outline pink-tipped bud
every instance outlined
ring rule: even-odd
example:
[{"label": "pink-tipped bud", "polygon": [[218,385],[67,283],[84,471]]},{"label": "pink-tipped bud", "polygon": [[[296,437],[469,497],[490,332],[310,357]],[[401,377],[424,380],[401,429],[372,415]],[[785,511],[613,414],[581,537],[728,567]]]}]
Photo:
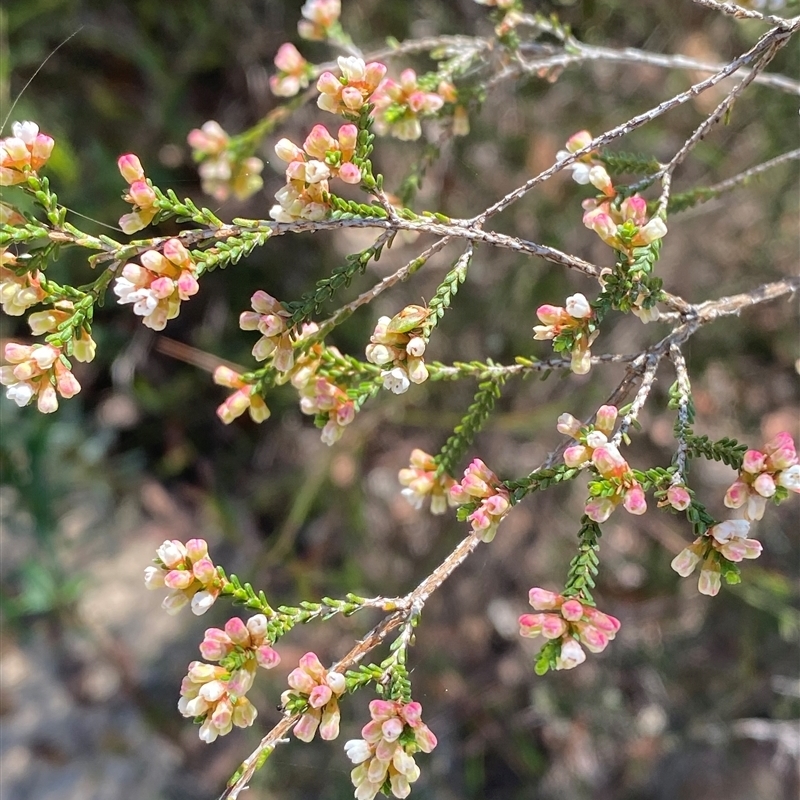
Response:
[{"label": "pink-tipped bud", "polygon": [[126,154],[119,157],[117,164],[121,174],[128,184],[144,180],[145,174],[139,158],[133,154]]},{"label": "pink-tipped bud", "polygon": [[772,497],[776,491],[776,484],[774,478],[769,473],[763,473],[757,477],[753,484],[753,487],[758,494],[765,498]]},{"label": "pink-tipped bud", "polygon": [[564,619],[571,621],[579,621],[584,615],[584,607],[578,600],[572,599],[567,599],[562,605],[560,610]]},{"label": "pink-tipped bud", "polygon": [[676,510],[683,511],[687,509],[691,504],[691,496],[685,487],[678,485],[671,485],[667,491],[667,501],[670,506]]},{"label": "pink-tipped bud", "polygon": [[646,496],[640,485],[637,484],[626,491],[623,498],[623,505],[628,512],[635,515],[641,515],[645,513],[647,509]]},{"label": "pink-tipped bud", "polygon": [[566,149],[571,154],[583,149],[589,145],[592,140],[592,136],[590,132],[586,130],[582,130],[570,136],[566,143]]},{"label": "pink-tipped bud", "polygon": [[561,596],[553,592],[536,587],[529,590],[529,603],[535,609],[540,611],[547,610],[552,610],[557,608],[562,599]]},{"label": "pink-tipped bud", "polygon": [[607,405],[603,405],[598,409],[595,421],[595,427],[608,436],[613,432],[618,415],[618,410],[615,406]]},{"label": "pink-tipped bud", "polygon": [[276,666],[280,663],[280,656],[277,651],[268,645],[262,645],[255,650],[256,661],[259,666],[265,669],[270,669]]}]

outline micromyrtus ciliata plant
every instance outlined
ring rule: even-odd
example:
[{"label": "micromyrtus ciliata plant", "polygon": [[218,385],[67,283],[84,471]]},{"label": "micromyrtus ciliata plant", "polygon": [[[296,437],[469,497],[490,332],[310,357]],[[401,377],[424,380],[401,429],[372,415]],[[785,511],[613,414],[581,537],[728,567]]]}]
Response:
[{"label": "micromyrtus ciliata plant", "polygon": [[[300,657],[279,700],[282,717],[232,777],[224,796],[236,800],[287,733],[304,742],[338,738],[341,707],[354,690],[374,692],[360,736],[344,742],[356,798],[408,797],[438,740],[413,693],[408,655],[427,600],[472,552],[502,535],[502,523],[527,496],[575,479],[588,484],[576,551],[563,582],[529,589],[530,612],[519,616],[519,636],[541,641],[533,671],[572,670],[625,635],[621,621],[597,606],[594,594],[603,524],[614,514],[640,516],[649,509],[686,516],[687,542],[670,564],[681,577],[699,571],[698,592],[711,596],[744,578],[739,563],[762,554],[757,527],[769,508],[800,492],[800,463],[791,434],[783,431],[755,450],[726,437],[715,441],[695,432],[695,402],[683,350],[694,333],[716,320],[795,293],[799,279],[780,279],[729,297],[693,304],[666,289],[658,271],[658,257],[679,225],[679,212],[740,186],[759,173],[800,157],[795,149],[718,184],[673,194],[673,178],[692,151],[728,114],[753,83],[798,94],[797,84],[765,70],[800,27],[800,18],[785,19],[756,8],[706,0],[693,2],[722,14],[761,23],[763,30],[753,46],[726,64],[714,65],[634,51],[602,51],[576,39],[558,20],[528,13],[520,0],[480,0],[492,24],[488,36],[408,40],[363,57],[342,25],[340,0],[307,0],[300,11],[298,36],[346,53],[322,66],[308,61],[293,43],[279,46],[269,87],[285,104],[251,131],[232,136],[213,120],[187,134],[205,192],[217,200],[252,197],[264,184],[257,144],[297,107],[315,102],[319,115],[302,142],[280,137],[273,150],[286,178],[262,219],[220,219],[215,213],[156,185],[133,153],[119,156],[120,190],[128,211],[118,219],[122,234],[142,236],[128,241],[89,234],[70,222],[46,174],[56,141],[46,133],[47,120],[15,122],[0,144],[0,185],[9,188],[0,207],[0,296],[5,314],[27,318],[33,340],[5,342],[0,378],[10,401],[49,414],[82,389],[72,370],[94,358],[93,312],[107,296],[153,331],[162,331],[202,289],[205,274],[237,263],[276,236],[345,228],[376,232],[375,241],[295,301],[271,296],[267,279],[240,314],[240,329],[253,332],[254,369],[217,366],[212,381],[230,391],[217,410],[221,423],[232,424],[247,411],[256,424],[270,417],[269,391],[286,383],[296,391],[300,412],[313,417],[324,444],[334,446],[370,399],[417,391],[426,382],[477,379],[475,399],[437,454],[409,445],[409,462],[398,466],[398,490],[415,508],[457,515],[470,531],[443,561],[406,596],[330,598],[281,606],[213,561],[204,539],[166,540],[145,572],[146,588],[165,592],[165,612],[205,614],[213,605],[230,602],[240,611],[220,628],[209,627],[180,687],[178,711],[195,722],[204,743],[255,722],[258,711],[246,696],[261,672],[281,664],[281,640],[297,625],[372,609],[384,616],[341,659],[329,665],[312,651]],[[467,220],[412,208],[414,180],[397,195],[389,191],[375,165],[383,136],[411,143],[434,131],[443,143],[467,135],[491,85],[535,74],[555,81],[568,64],[599,58],[705,73],[688,89],[599,134],[563,131],[564,147],[549,166]],[[541,357],[520,356],[510,365],[478,361],[444,364],[428,358],[481,246],[481,253],[504,249],[579,273],[585,290],[541,304],[523,321]],[[566,439],[540,466],[521,477],[502,478],[478,456],[462,466],[509,380],[557,371],[582,376],[608,364],[623,364],[626,374],[612,395],[585,421],[565,411],[551,423]],[[582,187],[582,205],[560,210],[598,236],[608,257],[603,267],[550,246],[492,230],[491,219],[564,170]],[[325,341],[340,323],[429,264],[444,247],[460,248],[432,297],[370,318],[371,334],[359,354],[344,353]],[[668,405],[674,412],[674,456],[668,465],[631,464],[624,452],[662,366],[674,374]],[[666,161],[616,152],[610,144],[708,91],[718,100]],[[431,238],[406,264],[325,318],[322,309],[401,236]],[[716,519],[691,488],[690,465],[696,458],[720,461],[738,473],[718,503],[731,512]],[[660,332],[636,354],[597,353],[607,317],[629,313]],[[63,248],[86,249],[98,277],[83,287],[51,281],[48,269]],[[427,52],[436,67],[425,74],[402,64],[406,55]],[[181,225],[171,236],[152,236],[147,231],[168,219]],[[388,654],[372,662],[369,655],[388,642]]]}]

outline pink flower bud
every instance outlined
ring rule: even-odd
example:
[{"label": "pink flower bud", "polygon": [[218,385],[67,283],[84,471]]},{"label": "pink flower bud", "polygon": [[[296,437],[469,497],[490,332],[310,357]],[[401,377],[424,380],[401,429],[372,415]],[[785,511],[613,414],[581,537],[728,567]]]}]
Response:
[{"label": "pink flower bud", "polygon": [[66,399],[73,397],[81,390],[81,386],[74,376],[72,372],[58,362],[56,366],[56,386],[60,395]]},{"label": "pink flower bud", "polygon": [[584,622],[579,622],[574,625],[575,630],[584,646],[592,653],[598,653],[603,651],[609,643],[609,637],[594,626]]},{"label": "pink flower bud", "polygon": [[312,129],[304,143],[303,148],[312,158],[324,160],[327,152],[332,151],[337,149],[337,143],[330,134],[325,126],[317,123]]},{"label": "pink flower bud", "polygon": [[671,485],[667,491],[667,500],[670,506],[676,510],[683,511],[690,507],[691,503],[691,496],[684,486],[677,485]]},{"label": "pink flower bud", "polygon": [[292,43],[284,43],[279,48],[274,59],[275,66],[283,72],[292,73],[303,69],[307,62]]},{"label": "pink flower bud", "polygon": [[156,195],[152,187],[145,180],[137,180],[132,183],[129,188],[128,194],[133,204],[141,208],[147,208],[153,205],[156,200]]},{"label": "pink flower bud", "polygon": [[347,124],[339,127],[338,135],[339,145],[343,151],[352,151],[356,148],[358,132],[358,128],[352,124]]},{"label": "pink flower bud", "polygon": [[791,436],[788,432],[781,432],[774,437],[771,441],[764,446],[764,450],[767,455],[770,466],[773,470],[783,470],[798,464],[798,458],[794,442]]},{"label": "pink flower bud", "polygon": [[586,503],[584,511],[589,518],[598,523],[602,523],[606,521],[614,510],[615,506],[614,502],[610,498],[604,497],[592,499]]},{"label": "pink flower bud", "polygon": [[582,427],[582,423],[569,413],[564,413],[559,416],[557,422],[557,430],[561,433],[576,438]]},{"label": "pink flower bud", "polygon": [[756,479],[753,484],[753,487],[758,494],[765,498],[772,497],[776,491],[776,484],[774,478],[769,473],[761,473]]},{"label": "pink flower bud", "polygon": [[595,422],[595,427],[607,436],[613,432],[619,412],[615,406],[607,405],[602,405],[597,412]]},{"label": "pink flower bud", "polygon": [[319,724],[319,717],[309,712],[302,715],[300,719],[293,729],[294,735],[303,742],[311,742]]},{"label": "pink flower bud", "polygon": [[193,563],[192,570],[195,577],[203,584],[207,585],[213,582],[217,575],[216,570],[211,560],[206,556]]},{"label": "pink flower bud", "polygon": [[546,304],[539,307],[536,312],[537,316],[541,322],[547,325],[554,325],[562,321],[564,309],[560,307]]},{"label": "pink flower bud", "polygon": [[119,157],[117,164],[120,172],[128,184],[144,180],[145,176],[143,168],[139,159],[135,154],[127,154]]},{"label": "pink flower bud", "polygon": [[557,608],[562,599],[561,596],[553,592],[536,587],[529,590],[529,602],[532,607],[537,610],[551,610]]},{"label": "pink flower bud", "polygon": [[280,663],[280,654],[269,645],[262,645],[256,649],[256,661],[259,666],[265,669],[270,669],[276,666]]},{"label": "pink flower bud", "polygon": [[362,178],[361,170],[354,164],[350,162],[346,162],[341,165],[338,172],[338,177],[344,182],[351,185],[356,185],[360,183]]},{"label": "pink flower bud", "polygon": [[756,450],[748,450],[744,456],[742,464],[742,470],[751,474],[758,474],[764,469],[766,460],[766,455]]},{"label": "pink flower bud", "polygon": [[40,413],[47,414],[55,412],[58,407],[58,401],[55,388],[52,385],[48,384],[40,388],[37,400],[37,407]]},{"label": "pink flower bud", "polygon": [[178,293],[181,300],[187,300],[199,292],[199,284],[196,278],[191,272],[185,270],[180,273],[177,283]]},{"label": "pink flower bud", "polygon": [[541,633],[544,638],[551,640],[560,638],[567,630],[567,624],[564,619],[554,614],[542,614]]},{"label": "pink flower bud", "polygon": [[627,462],[621,455],[618,449],[615,445],[609,443],[596,448],[592,454],[592,463],[601,475],[608,478],[613,477],[622,477],[629,469]]},{"label": "pink flower bud", "polygon": [[641,515],[645,513],[647,509],[646,498],[645,494],[641,487],[637,484],[626,491],[623,498],[623,505],[628,512],[635,515]]},{"label": "pink flower bud", "polygon": [[632,221],[635,225],[640,226],[645,224],[647,217],[647,204],[645,199],[639,195],[634,195],[625,199],[620,206],[620,211],[623,221]]},{"label": "pink flower bud", "polygon": [[584,614],[588,620],[593,626],[607,635],[609,639],[613,639],[616,634],[620,629],[621,625],[620,621],[616,618],[600,611],[592,607],[584,606]]},{"label": "pink flower bud", "polygon": [[244,385],[241,380],[241,375],[228,367],[224,366],[220,366],[215,369],[213,376],[213,380],[215,384],[231,388],[239,388]]},{"label": "pink flower bud", "polygon": [[588,146],[592,140],[592,136],[590,132],[586,130],[581,130],[570,137],[566,143],[566,148],[570,154],[572,154]]},{"label": "pink flower bud", "polygon": [[242,646],[249,646],[250,642],[250,633],[245,624],[239,617],[233,617],[226,622],[225,627],[225,633],[234,644]]},{"label": "pink flower bud", "polygon": [[188,570],[171,570],[166,575],[164,581],[166,586],[171,589],[182,590],[188,588],[194,581],[194,577],[192,572]]},{"label": "pink flower bud", "polygon": [[179,239],[171,238],[166,241],[162,249],[164,257],[177,266],[185,267],[191,263],[191,257],[189,252]]},{"label": "pink flower bud", "polygon": [[573,599],[569,599],[564,602],[561,607],[561,613],[564,619],[571,621],[578,621],[583,617],[584,613],[583,605],[577,600]]},{"label": "pink flower bud", "polygon": [[199,647],[202,657],[208,661],[218,661],[225,657],[231,650],[231,641],[225,632],[217,628],[210,628],[205,631],[204,638]]}]

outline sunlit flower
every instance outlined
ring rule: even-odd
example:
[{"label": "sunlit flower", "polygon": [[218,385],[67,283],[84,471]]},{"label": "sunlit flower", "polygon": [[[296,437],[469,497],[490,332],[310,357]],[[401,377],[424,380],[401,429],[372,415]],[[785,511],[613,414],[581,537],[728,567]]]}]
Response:
[{"label": "sunlit flower", "polygon": [[164,244],[161,251],[149,250],[139,256],[141,264],[129,263],[124,266],[113,288],[120,304],[132,304],[134,313],[143,318],[143,324],[154,330],[163,330],[169,320],[178,316],[181,302],[187,300],[200,290],[196,275],[196,266],[190,254],[178,239],[169,239]]},{"label": "sunlit flower", "polygon": [[307,0],[300,10],[304,19],[298,23],[298,32],[301,37],[307,40],[317,40],[321,41],[327,39],[332,29],[338,21],[341,13],[341,0]]},{"label": "sunlit flower", "polygon": [[187,141],[192,148],[195,161],[200,162],[198,169],[203,191],[222,203],[233,194],[238,200],[245,200],[263,187],[263,180],[261,174],[265,165],[261,159],[236,152],[230,146],[230,137],[215,120],[205,122],[200,129],[194,129],[187,135]]},{"label": "sunlit flower", "polygon": [[[589,173],[593,166],[603,166],[601,162],[594,157],[594,152],[590,152],[571,164],[569,168],[572,170],[572,177],[575,182],[582,185],[586,185],[590,183]],[[590,144],[593,138],[590,132],[585,129],[572,135],[566,142],[566,149],[558,151],[556,155],[556,161],[562,161]]]},{"label": "sunlit flower", "polygon": [[701,571],[698,586],[700,593],[713,596],[719,592],[721,585],[721,575],[720,556],[732,562],[740,562],[745,559],[755,559],[762,553],[762,545],[758,540],[747,538],[751,523],[747,520],[731,520],[712,526],[704,535],[697,538],[693,543],[678,554],[671,563],[671,568],[683,577],[688,577],[700,563]]},{"label": "sunlit flower", "polygon": [[571,370],[576,374],[585,374],[591,369],[591,345],[599,334],[593,325],[594,312],[589,302],[583,294],[577,293],[567,298],[565,307],[547,305],[543,305],[538,308],[536,313],[542,324],[533,327],[535,340],[558,340],[555,345],[557,351],[568,350],[571,357]]},{"label": "sunlit flower", "polygon": [[450,498],[459,505],[478,502],[478,506],[466,519],[471,523],[473,531],[480,532],[482,541],[487,542],[492,541],[500,524],[511,508],[510,495],[499,479],[481,460],[476,458],[470,464],[465,471],[461,483],[450,486]]},{"label": "sunlit flower", "polygon": [[270,77],[270,88],[274,95],[284,97],[291,97],[297,94],[301,88],[307,88],[312,72],[312,68],[302,56],[294,45],[290,43],[284,43],[278,50],[274,60],[275,65],[278,71],[276,75]]},{"label": "sunlit flower", "polygon": [[325,740],[335,739],[339,733],[340,714],[338,701],[346,689],[345,675],[325,669],[315,654],[310,652],[302,656],[298,667],[290,673],[287,680],[290,688],[282,694],[281,699],[283,705],[305,701],[307,706],[293,730],[295,736],[302,741],[310,742],[319,728],[320,737]]},{"label": "sunlit flower", "polygon": [[225,624],[224,629],[210,628],[205,631],[204,638],[199,648],[202,656],[208,661],[222,662],[228,660],[231,654],[235,654],[237,664],[250,660],[254,661],[256,665],[265,669],[270,669],[280,664],[280,655],[272,648],[268,633],[268,620],[264,614],[256,614],[245,623],[238,617],[233,617]]},{"label": "sunlit flower", "polygon": [[0,367],[0,384],[6,387],[6,396],[20,407],[26,406],[36,399],[38,410],[42,413],[52,413],[58,409],[58,396],[68,399],[76,395],[81,389],[60,349],[51,345],[26,345],[10,342],[5,345],[4,354],[6,364]]},{"label": "sunlit flower", "polygon": [[256,664],[250,659],[240,668],[229,672],[226,668],[197,661],[191,663],[181,685],[181,695],[178,708],[183,716],[200,721],[199,736],[202,742],[210,743],[231,731],[234,725],[244,728],[252,725],[258,712],[245,696],[251,687],[255,676]]},{"label": "sunlit flower", "polygon": [[351,117],[358,114],[360,110],[370,99],[388,70],[384,64],[377,62],[366,63],[358,57],[339,57],[337,61],[341,75],[341,79],[330,72],[321,73],[317,83],[317,88],[321,93],[317,103],[322,110]]},{"label": "sunlit flower", "polygon": [[762,519],[766,506],[767,500],[772,498],[778,503],[781,497],[778,493],[778,487],[800,494],[800,466],[794,442],[789,432],[781,432],[765,445],[763,451],[749,450],[745,453],[741,470],[737,479],[727,490],[724,500],[726,506],[733,509],[744,508],[745,519],[753,521]]},{"label": "sunlit flower", "polygon": [[527,638],[543,637],[556,643],[557,651],[555,669],[571,669],[585,661],[584,647],[593,653],[602,652],[621,627],[617,619],[573,597],[567,597],[539,588],[532,588],[529,593],[529,603],[538,613],[520,615],[520,635]]},{"label": "sunlit flower", "polygon": [[321,438],[324,443],[330,446],[340,439],[344,432],[344,428],[355,419],[355,403],[344,391],[326,378],[318,376],[300,388],[300,408],[303,414],[315,415],[322,428]]},{"label": "sunlit flower", "polygon": [[26,310],[42,301],[47,295],[41,285],[42,274],[37,270],[33,272],[24,272],[19,276],[15,270],[19,265],[15,256],[5,248],[0,248],[0,304],[4,313],[10,316],[22,316]]},{"label": "sunlit flower", "polygon": [[36,173],[48,160],[54,146],[54,141],[51,137],[41,133],[37,124],[30,121],[12,123],[12,136],[0,140],[0,186],[6,186],[18,184],[26,181],[29,173]]},{"label": "sunlit flower", "polygon": [[154,565],[145,568],[145,586],[151,590],[165,587],[170,590],[161,606],[169,613],[174,614],[190,602],[192,611],[196,615],[202,615],[211,607],[219,594],[222,584],[216,569],[208,554],[207,542],[202,539],[191,539],[184,544],[177,540],[167,540],[157,549]]},{"label": "sunlit flower", "polygon": [[411,784],[419,778],[420,771],[413,757],[417,752],[430,753],[437,745],[437,738],[421,720],[422,706],[414,701],[405,704],[399,701],[385,700],[373,700],[369,706],[371,721],[362,728],[362,739],[356,739],[346,742],[345,751],[348,757],[356,766],[351,773],[357,800],[373,800],[388,781],[391,794],[397,798],[406,798],[411,790]]},{"label": "sunlit flower", "polygon": [[372,96],[372,101],[375,107],[375,130],[381,134],[389,133],[401,140],[417,140],[421,134],[420,118],[434,114],[441,109],[445,101],[439,93],[426,91],[420,88],[415,71],[408,68],[401,73],[399,83],[385,77]]},{"label": "sunlit flower", "polygon": [[244,382],[239,374],[228,367],[220,366],[214,372],[213,379],[215,384],[236,390],[217,408],[216,413],[223,423],[229,424],[248,410],[253,422],[260,423],[269,418],[270,412],[262,396],[258,393],[255,385]]},{"label": "sunlit flower", "polygon": [[367,360],[385,369],[382,375],[385,388],[397,394],[406,392],[411,383],[420,384],[428,378],[428,371],[423,358],[427,346],[427,342],[424,324],[430,313],[427,308],[410,304],[392,318],[386,316],[379,318],[366,349]]},{"label": "sunlit flower", "polygon": [[443,514],[448,506],[454,506],[458,503],[450,493],[450,488],[456,484],[455,480],[448,475],[437,476],[437,466],[432,456],[419,449],[414,449],[411,454],[409,468],[401,469],[398,476],[399,482],[405,487],[402,491],[402,495],[417,509],[421,508],[425,500],[430,496],[430,507],[433,514]]},{"label": "sunlit flower", "polygon": [[128,192],[122,196],[124,200],[133,206],[133,212],[122,216],[119,220],[120,228],[127,234],[131,234],[143,229],[151,223],[158,213],[157,197],[151,183],[146,177],[139,158],[133,154],[126,154],[118,158],[118,167],[122,176],[129,185]]}]

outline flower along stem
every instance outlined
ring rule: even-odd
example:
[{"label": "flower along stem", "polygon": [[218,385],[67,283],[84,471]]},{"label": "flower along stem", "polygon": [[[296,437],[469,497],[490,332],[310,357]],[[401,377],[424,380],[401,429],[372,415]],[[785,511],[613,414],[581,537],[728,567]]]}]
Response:
[{"label": "flower along stem", "polygon": [[[118,236],[94,235],[72,222],[47,173],[57,142],[32,121],[14,122],[0,152],[0,304],[5,314],[27,324],[22,335],[4,342],[0,380],[10,401],[49,414],[82,391],[83,365],[96,357],[97,308],[111,298],[156,336],[204,291],[206,273],[236,266],[280,236],[349,231],[368,242],[290,299],[280,296],[270,272],[239,314],[239,328],[251,336],[252,364],[240,368],[211,356],[214,383],[225,389],[216,413],[223,424],[271,423],[275,386],[294,392],[300,412],[332,448],[361,424],[361,411],[423,402],[455,380],[478,380],[474,399],[437,454],[408,443],[409,457],[398,460],[398,490],[417,510],[468,522],[462,538],[434,569],[403,597],[325,597],[283,606],[213,561],[204,539],[166,540],[145,572],[146,588],[164,590],[163,609],[172,614],[187,606],[197,616],[226,601],[245,613],[207,631],[180,687],[179,713],[195,722],[204,743],[253,724],[258,712],[247,696],[256,679],[287,656],[281,640],[297,626],[371,609],[379,618],[337,662],[309,650],[289,672],[280,707],[282,715],[231,779],[225,798],[239,799],[256,771],[290,732],[301,742],[336,739],[348,694],[369,687],[375,694],[360,736],[345,743],[356,800],[408,796],[436,742],[413,695],[412,646],[428,600],[475,550],[502,535],[501,524],[527,496],[587,476],[576,552],[559,593],[534,586],[527,597],[534,612],[519,616],[520,636],[545,641],[534,657],[535,673],[574,668],[607,647],[621,629],[620,620],[598,609],[601,528],[616,514],[664,513],[694,536],[670,563],[682,578],[699,569],[698,592],[711,596],[748,576],[741,563],[759,557],[764,545],[753,535],[771,507],[800,492],[800,464],[791,432],[780,432],[757,450],[724,435],[715,441],[694,432],[699,421],[683,347],[704,327],[798,292],[800,278],[779,278],[734,295],[694,303],[666,289],[659,258],[681,224],[679,210],[746,185],[749,179],[800,158],[797,150],[771,157],[718,184],[671,194],[673,175],[734,104],[746,103],[749,84],[798,94],[797,81],[765,69],[800,28],[800,22],[704,0],[708,9],[769,24],[756,42],[724,64],[581,43],[559,19],[527,14],[519,0],[483,0],[493,24],[479,35],[440,35],[395,42],[363,57],[341,20],[340,0],[307,0],[299,11],[299,45],[280,44],[269,86],[282,104],[238,135],[210,120],[187,134],[203,190],[223,215],[228,200],[250,198],[263,188],[263,139],[267,134],[284,179],[263,219],[221,219],[216,212],[155,183],[137,154],[121,154]],[[457,144],[497,85],[538,76],[554,83],[571,65],[599,61],[703,74],[693,85],[601,133],[563,131],[565,146],[549,159],[545,147],[533,160],[544,169],[458,219],[452,210],[483,196],[467,192],[456,203],[436,186],[450,186],[449,172],[435,163],[481,150]],[[554,423],[564,440],[546,458],[503,480],[472,449],[514,379],[558,372],[575,387],[594,385],[592,371],[615,365],[624,373],[608,397],[585,421],[563,412]],[[506,303],[537,341],[551,342],[551,358],[509,353],[504,365],[477,351],[449,365],[431,359],[438,346],[461,335],[449,310],[505,267],[571,272],[572,294]],[[585,199],[558,188],[563,214],[599,237],[574,254],[492,225],[497,214],[519,204],[503,225],[528,217],[521,199],[561,173],[570,174]],[[660,156],[626,153],[618,141],[682,105],[703,116],[699,95],[712,90],[724,95],[670,156],[671,139],[651,138]],[[639,464],[633,441],[659,397],[654,386],[666,360],[677,377],[662,405],[676,412],[672,451],[662,463]],[[712,517],[713,500],[689,481],[692,461],[700,457],[732,468],[731,482],[717,504],[732,511],[730,520]],[[56,280],[52,270],[65,252],[85,258],[93,278],[82,286]],[[630,352],[593,352],[597,342],[621,339],[603,334],[622,316],[634,315]],[[339,325],[357,315],[372,330],[346,353],[329,343]],[[354,297],[347,292],[393,246],[391,267]],[[514,400],[532,414],[552,400],[531,385]],[[412,204],[442,195],[442,210],[425,210]],[[311,64],[306,55],[327,50],[329,61]],[[523,285],[554,287],[550,274]],[[217,288],[236,279],[227,272],[214,278]],[[406,62],[431,63],[430,72],[418,72]],[[291,117],[298,125],[275,133]],[[595,251],[607,265],[586,260]],[[403,153],[401,170],[389,163]]]}]

